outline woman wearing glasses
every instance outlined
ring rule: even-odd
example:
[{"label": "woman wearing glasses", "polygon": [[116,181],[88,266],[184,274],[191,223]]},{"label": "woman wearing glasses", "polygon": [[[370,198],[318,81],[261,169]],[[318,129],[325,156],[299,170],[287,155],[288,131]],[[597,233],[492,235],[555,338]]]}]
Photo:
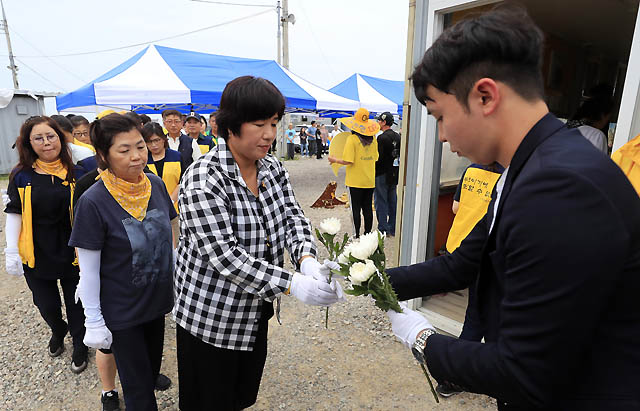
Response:
[{"label": "woman wearing glasses", "polygon": [[168,139],[163,132],[162,128],[158,123],[150,122],[145,125],[142,129],[142,135],[149,151],[147,166],[151,172],[161,177],[173,202],[177,206],[179,182],[183,172],[181,165],[181,156],[179,152],[169,148]]},{"label": "woman wearing glasses", "polygon": [[[52,332],[48,347],[48,354],[52,357],[58,357],[64,350],[64,337],[69,331],[73,341],[73,351],[71,369],[74,373],[81,373],[87,366],[87,348],[82,341],[85,333],[83,307],[73,299],[79,275],[73,248],[67,245],[71,234],[73,186],[81,168],[74,168],[69,150],[62,150],[62,131],[51,118],[42,116],[29,119],[22,125],[17,143],[19,162],[11,174],[8,189],[9,201],[7,205],[5,262],[7,274],[19,276],[24,274],[27,284],[32,293],[34,303]],[[62,318],[58,280],[62,288],[67,315],[68,325]]]}]

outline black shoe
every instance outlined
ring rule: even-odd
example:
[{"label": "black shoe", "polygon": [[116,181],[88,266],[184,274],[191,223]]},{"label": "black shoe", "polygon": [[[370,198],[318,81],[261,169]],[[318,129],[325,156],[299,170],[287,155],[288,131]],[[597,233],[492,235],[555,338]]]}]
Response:
[{"label": "black shoe", "polygon": [[105,393],[101,395],[102,411],[116,411],[120,410],[119,403],[118,394],[116,390],[112,390]]},{"label": "black shoe", "polygon": [[436,392],[441,395],[441,396],[446,398],[462,392],[462,391],[456,389],[449,384],[438,384],[436,388]]},{"label": "black shoe", "polygon": [[61,355],[64,351],[65,347],[64,346],[64,335],[60,336],[55,336],[57,335],[53,334],[52,335],[49,342],[48,349],[48,353],[50,357],[57,357]]},{"label": "black shoe", "polygon": [[73,348],[72,360],[71,369],[73,373],[78,374],[82,372],[87,368],[88,362],[88,349],[84,344]]},{"label": "black shoe", "polygon": [[170,387],[172,382],[170,378],[163,374],[158,374],[155,385],[155,390],[163,391],[168,389]]}]

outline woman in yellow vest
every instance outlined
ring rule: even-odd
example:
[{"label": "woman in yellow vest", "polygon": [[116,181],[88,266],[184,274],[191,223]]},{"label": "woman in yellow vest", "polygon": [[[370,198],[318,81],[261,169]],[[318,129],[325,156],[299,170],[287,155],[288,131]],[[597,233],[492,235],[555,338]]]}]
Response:
[{"label": "woman in yellow vest", "polygon": [[95,150],[91,143],[89,133],[89,128],[90,124],[86,118],[82,116],[76,116],[71,117],[70,121],[73,127],[72,133],[73,137],[73,143],[89,149],[95,154]]},{"label": "woman in yellow vest", "polygon": [[[11,174],[8,189],[9,200],[5,210],[7,214],[5,231],[6,235],[5,261],[7,274],[19,276],[23,275],[32,293],[33,301],[52,333],[48,347],[49,356],[58,358],[64,350],[64,338],[68,331],[73,338],[72,372],[79,373],[86,369],[88,351],[83,342],[85,332],[83,306],[75,301],[74,294],[80,278],[73,247],[68,246],[72,227],[72,199],[75,182],[82,172],[80,168],[74,168],[69,150],[63,149],[63,132],[51,118],[43,116],[29,118],[22,126],[17,142],[19,162]],[[62,288],[68,323],[63,320],[58,280]]]},{"label": "woman in yellow vest", "polygon": [[344,148],[342,160],[329,155],[328,159],[331,164],[335,163],[346,165],[346,172],[345,185],[349,188],[350,202],[352,210],[355,233],[356,239],[360,234],[360,227],[361,223],[360,216],[361,211],[364,218],[364,234],[371,232],[373,221],[372,199],[375,186],[375,164],[378,159],[378,148],[375,134],[379,131],[380,127],[376,121],[369,119],[369,111],[361,107],[353,117],[341,119],[342,123],[347,127],[352,130],[352,134],[348,137]]},{"label": "woman in yellow vest", "polygon": [[177,210],[177,204],[179,185],[180,179],[183,173],[181,166],[181,156],[179,152],[168,148],[168,141],[166,136],[162,131],[162,126],[155,122],[149,122],[142,129],[142,134],[149,150],[147,165],[148,169],[162,179],[171,198]]}]

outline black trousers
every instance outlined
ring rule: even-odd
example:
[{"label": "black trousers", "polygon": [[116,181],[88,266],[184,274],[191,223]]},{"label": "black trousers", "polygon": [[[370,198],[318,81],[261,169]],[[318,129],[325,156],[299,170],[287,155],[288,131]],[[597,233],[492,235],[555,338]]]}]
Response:
[{"label": "black trousers", "polygon": [[294,143],[287,143],[287,157],[292,160],[293,159],[294,159],[295,150],[295,146]]},{"label": "black trousers", "polygon": [[309,152],[309,156],[310,156],[314,155],[317,147],[316,140],[308,140]]},{"label": "black trousers", "polygon": [[260,321],[258,334],[252,351],[239,351],[219,348],[204,342],[181,327],[177,325],[177,348],[179,383],[179,408],[183,411],[216,410],[223,411],[233,411],[248,408],[256,402],[267,353],[268,316],[263,315]]},{"label": "black trousers", "polygon": [[[79,273],[67,274],[62,279],[41,279],[30,273],[25,270],[25,278],[28,286],[32,293],[33,301],[39,310],[42,317],[49,326],[55,336],[62,337],[69,331],[72,337],[74,346],[82,346],[85,332],[84,322],[85,318],[83,308],[80,302],[75,303],[74,295],[79,279]],[[58,280],[62,288],[68,323],[68,326],[62,318],[62,304],[58,287]]]},{"label": "black trousers", "polygon": [[158,410],[155,395],[155,383],[161,367],[164,337],[164,315],[156,319],[124,330],[111,330],[113,338],[111,348],[115,357],[116,364],[123,391],[125,403],[127,411],[148,410]]},{"label": "black trousers", "polygon": [[321,138],[316,138],[316,151],[317,159],[322,159],[322,155],[324,150],[324,146]]},{"label": "black trousers", "polygon": [[349,187],[350,198],[356,237],[359,237],[361,224],[360,213],[362,212],[364,219],[364,234],[371,233],[373,222],[373,215],[372,202],[374,190],[376,188],[361,188]]}]

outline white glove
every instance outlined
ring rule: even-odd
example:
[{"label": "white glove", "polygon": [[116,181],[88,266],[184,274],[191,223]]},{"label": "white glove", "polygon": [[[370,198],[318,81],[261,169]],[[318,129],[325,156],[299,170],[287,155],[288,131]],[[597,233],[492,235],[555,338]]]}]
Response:
[{"label": "white glove", "polygon": [[178,256],[177,252],[177,248],[173,248],[172,252],[173,258],[174,268],[176,267],[177,263],[177,258]]},{"label": "white glove", "polygon": [[86,330],[83,342],[86,346],[98,349],[110,349],[112,342],[112,334],[105,324],[103,318],[101,318],[88,324],[85,320],[85,326]]},{"label": "white glove", "polygon": [[5,248],[5,264],[6,272],[11,275],[20,276],[24,274],[22,261],[17,248]]},{"label": "white glove", "polygon": [[401,303],[402,313],[399,313],[391,309],[386,312],[392,324],[392,330],[395,335],[407,348],[411,348],[415,342],[417,335],[424,329],[435,329],[426,318],[417,312],[407,308],[406,303]]},{"label": "white glove", "polygon": [[[321,267],[320,268],[320,273],[328,277],[332,270],[338,271],[341,270],[340,264],[334,261],[329,260],[325,259]],[[335,272],[331,273],[334,277],[336,276],[343,277],[342,275]]]},{"label": "white glove", "polygon": [[317,260],[316,258],[305,258],[300,264],[300,272],[306,276],[309,276],[315,279],[320,280],[325,280],[326,282],[327,277],[322,275],[320,271],[322,266]]},{"label": "white glove", "polygon": [[291,284],[290,293],[299,300],[304,303],[309,305],[324,306],[328,306],[339,301],[344,300],[342,289],[338,283],[333,280],[329,283],[324,280],[318,280],[311,277],[295,273]]},{"label": "white glove", "polygon": [[6,189],[2,189],[1,191],[2,195],[2,199],[3,207],[6,207],[10,200],[9,196]]}]

